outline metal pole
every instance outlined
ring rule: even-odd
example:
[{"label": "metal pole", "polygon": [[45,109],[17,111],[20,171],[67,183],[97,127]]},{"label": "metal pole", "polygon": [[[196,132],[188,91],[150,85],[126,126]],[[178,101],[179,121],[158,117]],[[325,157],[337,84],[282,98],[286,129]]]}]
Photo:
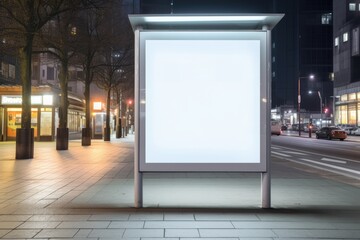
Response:
[{"label": "metal pole", "polygon": [[320,118],[321,116],[320,123],[320,128],[322,128],[322,122],[323,116],[322,103],[322,99],[320,91],[318,91],[318,95],[320,100]]},{"label": "metal pole", "polygon": [[270,102],[271,96],[271,32],[266,25],[262,27],[262,31],[266,31],[266,40],[267,38],[266,48],[266,97],[268,100],[266,103],[266,120],[267,122],[265,147],[266,149],[265,155],[266,167],[266,172],[261,172],[261,200],[262,208],[271,208],[271,163],[270,165],[271,157],[271,152],[270,145],[271,141],[270,130],[269,128],[271,119],[270,115],[271,109],[271,100]]},{"label": "metal pole", "polygon": [[134,61],[135,67],[134,73],[135,81],[135,100],[134,104],[135,108],[135,123],[136,129],[135,134],[134,157],[134,204],[135,208],[143,208],[143,181],[142,174],[140,171],[139,167],[140,139],[140,132],[141,130],[139,126],[140,124],[140,103],[139,99],[140,79],[140,39],[140,30],[139,28],[135,30],[135,42],[134,46],[135,50],[135,57]]},{"label": "metal pole", "polygon": [[300,76],[298,79],[298,132],[299,136],[301,136],[300,123],[301,125],[300,120],[300,107],[301,101],[300,86]]}]

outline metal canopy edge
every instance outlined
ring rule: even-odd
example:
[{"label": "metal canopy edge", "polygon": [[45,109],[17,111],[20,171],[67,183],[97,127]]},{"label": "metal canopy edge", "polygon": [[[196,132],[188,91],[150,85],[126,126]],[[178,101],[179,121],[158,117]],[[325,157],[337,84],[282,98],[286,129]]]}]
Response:
[{"label": "metal canopy edge", "polygon": [[230,29],[261,30],[263,26],[267,26],[268,30],[272,30],[284,16],[284,14],[155,14],[130,14],[128,16],[133,29],[134,30],[139,27],[146,29],[212,29]]}]

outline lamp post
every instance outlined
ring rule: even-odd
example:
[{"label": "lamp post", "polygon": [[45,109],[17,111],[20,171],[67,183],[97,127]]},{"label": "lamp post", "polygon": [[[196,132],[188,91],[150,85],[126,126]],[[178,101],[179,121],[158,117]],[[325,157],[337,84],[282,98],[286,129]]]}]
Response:
[{"label": "lamp post", "polygon": [[323,107],[322,102],[322,97],[320,91],[317,91],[320,101],[320,111],[321,115],[319,116],[321,116],[320,123],[320,128],[322,128],[322,122],[323,116],[323,112],[322,107],[323,109],[322,105]]},{"label": "lamp post", "polygon": [[300,119],[301,101],[301,90],[300,92],[301,86],[301,79],[307,78],[314,79],[314,75],[310,75],[309,77],[298,77],[298,110],[297,108],[298,114],[297,113],[298,121],[298,132],[300,137],[301,135],[301,129],[300,127],[301,123]]},{"label": "lamp post", "polygon": [[[321,92],[319,91],[317,91],[320,101],[320,128],[322,128],[323,110],[323,108],[322,99]],[[309,90],[309,94],[311,94],[314,92],[310,91]]]}]

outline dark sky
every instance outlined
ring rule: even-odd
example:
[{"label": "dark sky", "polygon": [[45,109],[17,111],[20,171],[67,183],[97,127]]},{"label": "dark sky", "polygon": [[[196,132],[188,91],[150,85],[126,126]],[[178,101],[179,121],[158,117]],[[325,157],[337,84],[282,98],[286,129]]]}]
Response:
[{"label": "dark sky", "polygon": [[174,0],[174,13],[210,13],[214,12],[219,13],[240,13],[261,12],[265,12],[265,10],[271,11],[272,7],[272,0],[259,0],[255,1],[233,0]]}]

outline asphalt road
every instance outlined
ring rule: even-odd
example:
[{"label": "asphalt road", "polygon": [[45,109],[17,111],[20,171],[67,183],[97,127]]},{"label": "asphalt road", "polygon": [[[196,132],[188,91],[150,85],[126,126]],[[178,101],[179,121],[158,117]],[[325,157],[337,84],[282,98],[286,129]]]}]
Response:
[{"label": "asphalt road", "polygon": [[360,137],[350,137],[344,141],[309,138],[305,137],[305,134],[302,138],[292,134],[285,135],[277,136],[272,136],[271,141],[271,155],[274,160],[283,160],[296,165],[301,165],[305,171],[313,171],[326,172],[333,179],[340,181],[349,180],[349,181],[360,180]]}]

